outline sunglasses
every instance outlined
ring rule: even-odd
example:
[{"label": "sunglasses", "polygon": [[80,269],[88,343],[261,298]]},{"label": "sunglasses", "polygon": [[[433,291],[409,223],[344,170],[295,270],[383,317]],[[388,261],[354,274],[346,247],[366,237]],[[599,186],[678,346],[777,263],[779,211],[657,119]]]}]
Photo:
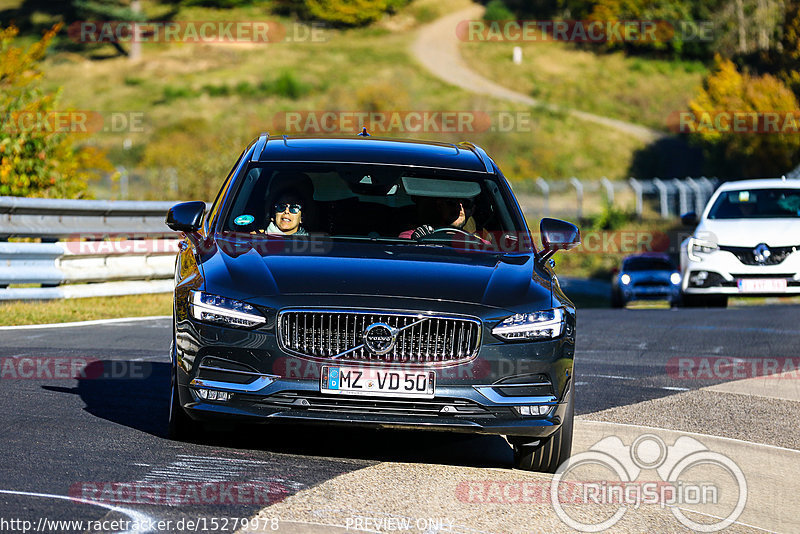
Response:
[{"label": "sunglasses", "polygon": [[274,206],[274,211],[277,213],[282,213],[288,208],[290,213],[295,214],[299,213],[302,208],[300,204],[276,203]]}]

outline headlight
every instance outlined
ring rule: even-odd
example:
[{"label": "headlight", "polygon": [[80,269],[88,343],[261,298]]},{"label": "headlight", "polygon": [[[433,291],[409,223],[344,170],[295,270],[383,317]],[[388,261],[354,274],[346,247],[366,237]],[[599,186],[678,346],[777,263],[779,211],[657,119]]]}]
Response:
[{"label": "headlight", "polygon": [[190,291],[190,308],[192,317],[202,321],[216,323],[226,326],[247,328],[266,323],[266,319],[256,308],[249,304],[236,300],[199,291]]},{"label": "headlight", "polygon": [[624,285],[628,285],[631,281],[631,277],[627,273],[620,276],[620,282]]},{"label": "headlight", "polygon": [[687,247],[687,256],[693,261],[703,261],[697,254],[709,254],[718,250],[719,248],[716,243],[695,238],[690,238]]},{"label": "headlight", "polygon": [[550,339],[558,337],[562,334],[564,327],[564,311],[562,307],[553,309],[513,315],[507,318],[497,325],[492,331],[494,335],[506,340],[535,340]]},{"label": "headlight", "polygon": [[670,281],[674,284],[676,285],[681,283],[681,277],[680,273],[677,272],[673,272],[670,277]]}]

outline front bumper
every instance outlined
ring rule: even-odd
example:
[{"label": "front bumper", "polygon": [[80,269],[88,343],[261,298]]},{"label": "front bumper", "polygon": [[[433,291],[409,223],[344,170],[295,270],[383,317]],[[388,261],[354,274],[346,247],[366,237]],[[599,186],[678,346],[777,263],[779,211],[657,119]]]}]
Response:
[{"label": "front bumper", "polygon": [[[475,359],[449,366],[413,367],[435,370],[437,391],[432,399],[337,395],[327,395],[320,392],[320,373],[323,365],[359,366],[356,362],[318,361],[285,353],[279,347],[272,323],[259,330],[239,330],[199,322],[185,316],[177,322],[174,360],[177,370],[179,399],[186,412],[196,420],[209,421],[232,419],[254,422],[284,422],[452,431],[485,434],[546,437],[556,431],[567,412],[568,387],[572,387],[574,344],[574,315],[569,316],[565,334],[557,340],[513,343],[498,341],[484,330],[482,344]],[[227,392],[226,400],[200,398],[199,389]],[[544,407],[541,415],[521,415],[515,406]],[[209,366],[219,369],[221,365],[240,372],[208,371]],[[519,382],[513,388],[506,383],[511,378]]]},{"label": "front bumper", "polygon": [[626,301],[649,300],[667,300],[674,301],[678,299],[680,295],[680,287],[676,285],[672,284],[671,285],[651,286],[644,286],[640,287],[634,286],[622,286],[621,293]]},{"label": "front bumper", "polygon": [[556,430],[568,409],[567,403],[559,403],[555,397],[542,397],[537,404],[527,401],[519,404],[548,406],[549,410],[545,416],[519,416],[511,405],[502,405],[488,402],[470,386],[438,387],[435,399],[388,399],[384,397],[353,397],[321,395],[317,381],[290,381],[276,380],[264,391],[253,394],[234,393],[227,402],[211,402],[199,398],[194,386],[185,389],[191,400],[183,406],[193,418],[206,421],[237,419],[242,421],[263,423],[282,422],[409,429],[453,431],[471,433],[546,437]]},{"label": "front bumper", "polygon": [[[778,265],[745,265],[731,252],[720,250],[707,254],[698,255],[701,261],[690,260],[684,248],[682,255],[683,276],[681,289],[684,294],[695,295],[707,295],[750,296],[785,296],[800,295],[800,252],[792,253]],[[771,280],[769,279],[785,280],[786,286],[784,291],[742,291],[739,286],[739,280]],[[701,284],[702,272],[706,272],[705,279]]]}]

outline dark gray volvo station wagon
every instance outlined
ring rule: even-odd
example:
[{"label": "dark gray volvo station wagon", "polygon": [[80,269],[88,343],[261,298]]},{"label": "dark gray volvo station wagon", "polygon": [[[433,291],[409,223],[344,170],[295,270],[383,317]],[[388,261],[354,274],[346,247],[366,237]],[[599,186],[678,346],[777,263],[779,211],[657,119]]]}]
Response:
[{"label": "dark gray volvo station wagon", "polygon": [[553,472],[571,453],[574,404],[575,308],[561,290],[550,259],[557,250],[577,247],[581,238],[574,224],[547,218],[540,223],[541,249],[537,248],[515,197],[498,167],[482,149],[470,143],[450,144],[355,136],[334,138],[272,137],[264,133],[241,154],[209,210],[202,201],[176,204],[166,216],[169,228],[183,233],[175,276],[173,363],[170,432],[177,440],[197,433],[204,423],[229,420],[420,429],[504,435],[513,447],[518,468]]}]

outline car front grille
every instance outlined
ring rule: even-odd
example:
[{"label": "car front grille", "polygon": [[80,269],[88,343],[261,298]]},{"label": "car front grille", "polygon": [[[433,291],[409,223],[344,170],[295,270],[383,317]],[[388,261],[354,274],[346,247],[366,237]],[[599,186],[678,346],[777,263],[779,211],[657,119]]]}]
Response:
[{"label": "car front grille", "polygon": [[[304,310],[284,310],[278,316],[278,335],[282,348],[288,352],[302,356],[348,362],[419,365],[460,363],[474,358],[479,347],[481,334],[481,324],[478,319],[461,317],[372,311]],[[364,341],[364,333],[367,327],[376,323],[383,323],[396,330],[393,348],[384,354],[376,354],[368,349]]]},{"label": "car front grille", "polygon": [[660,281],[644,281],[640,282],[633,283],[635,287],[661,287],[666,288],[670,285],[666,282]]},{"label": "car front grille", "polygon": [[791,247],[775,247],[769,249],[770,255],[762,262],[758,262],[754,253],[754,247],[745,247],[719,246],[720,250],[732,253],[742,264],[751,266],[768,265],[777,265],[783,262],[789,255],[797,250],[797,246]]}]

